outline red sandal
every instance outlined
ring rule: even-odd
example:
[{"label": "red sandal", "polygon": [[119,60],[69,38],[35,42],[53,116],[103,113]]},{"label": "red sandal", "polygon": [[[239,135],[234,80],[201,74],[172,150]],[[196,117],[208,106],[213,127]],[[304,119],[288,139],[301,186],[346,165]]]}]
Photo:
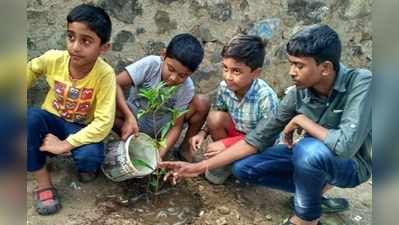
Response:
[{"label": "red sandal", "polygon": [[59,211],[62,207],[58,196],[57,191],[54,187],[49,187],[51,188],[47,188],[36,191],[35,194],[36,208],[37,212],[41,215],[48,215],[53,214]]}]

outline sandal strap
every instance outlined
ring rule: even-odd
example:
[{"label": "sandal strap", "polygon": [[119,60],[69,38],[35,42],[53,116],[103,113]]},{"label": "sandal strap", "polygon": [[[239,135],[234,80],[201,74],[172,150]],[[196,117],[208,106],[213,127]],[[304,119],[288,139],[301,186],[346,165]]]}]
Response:
[{"label": "sandal strap", "polygon": [[53,187],[49,187],[51,188],[47,188],[36,191],[36,199],[40,201],[54,200],[56,198],[57,194],[56,189]]}]

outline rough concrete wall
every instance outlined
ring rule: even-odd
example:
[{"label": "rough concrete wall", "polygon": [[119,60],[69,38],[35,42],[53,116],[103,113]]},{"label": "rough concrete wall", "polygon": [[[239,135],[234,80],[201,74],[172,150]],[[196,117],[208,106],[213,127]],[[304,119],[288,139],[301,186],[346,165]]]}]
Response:
[{"label": "rough concrete wall", "polygon": [[[284,47],[289,37],[305,25],[315,23],[325,23],[337,30],[343,43],[343,51],[342,62],[349,66],[370,68],[372,59],[371,6],[373,0],[230,0],[119,0],[28,0],[27,8],[28,28],[28,58],[36,57],[49,49],[65,49],[65,41],[66,17],[71,8],[83,2],[96,4],[103,7],[110,14],[113,24],[112,41],[113,47],[105,56],[118,73],[126,65],[149,54],[158,54],[161,48],[165,47],[171,38],[178,33],[189,32],[193,34],[203,42],[206,52],[205,58],[198,71],[192,76],[197,87],[197,92],[202,93],[213,94],[221,78],[221,61],[220,52],[223,44],[236,34],[242,31],[261,35],[268,43],[264,70],[262,76],[281,95],[286,87],[290,85],[288,74],[288,66],[284,52]],[[45,86],[42,81],[29,92],[28,104],[36,105],[42,101]]]}]

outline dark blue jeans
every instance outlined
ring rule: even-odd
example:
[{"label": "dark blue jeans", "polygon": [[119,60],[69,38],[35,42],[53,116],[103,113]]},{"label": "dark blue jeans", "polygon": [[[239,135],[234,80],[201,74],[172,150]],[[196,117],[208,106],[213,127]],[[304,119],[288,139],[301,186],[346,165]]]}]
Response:
[{"label": "dark blue jeans", "polygon": [[[27,169],[30,173],[36,171],[42,168],[45,164],[47,156],[54,156],[53,154],[40,151],[39,149],[45,136],[50,133],[56,136],[61,140],[66,139],[71,134],[76,133],[81,130],[84,126],[76,123],[71,123],[44,110],[40,109],[28,109],[27,118],[28,127],[27,148],[28,157],[27,158]],[[72,156],[76,165],[78,172],[97,172],[104,159],[104,144],[101,142],[81,146],[72,150]]]},{"label": "dark blue jeans", "polygon": [[235,176],[242,181],[257,184],[289,192],[295,193],[295,214],[303,220],[310,221],[317,219],[321,216],[321,201],[322,191],[326,184],[345,188],[354,187],[359,185],[355,161],[351,159],[340,159],[325,145],[320,141],[314,138],[306,137],[294,145],[293,149],[288,149],[287,145],[276,145],[271,147],[260,153],[246,157],[234,163],[232,171]]}]

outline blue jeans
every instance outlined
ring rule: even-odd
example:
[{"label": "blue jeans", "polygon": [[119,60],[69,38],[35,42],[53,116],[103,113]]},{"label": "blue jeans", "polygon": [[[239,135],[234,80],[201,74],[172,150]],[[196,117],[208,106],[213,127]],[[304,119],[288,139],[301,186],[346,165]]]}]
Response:
[{"label": "blue jeans", "polygon": [[[29,172],[33,172],[43,168],[45,164],[47,156],[56,156],[53,154],[40,151],[39,149],[45,136],[50,133],[56,136],[61,140],[65,139],[71,134],[76,133],[81,130],[84,126],[76,123],[71,123],[44,110],[38,109],[28,109],[27,118],[28,127],[27,148],[27,169]],[[104,159],[104,144],[100,142],[98,143],[89,144],[78,147],[72,150],[72,156],[78,171],[81,172],[96,172],[100,167]]]},{"label": "blue jeans", "polygon": [[295,193],[295,214],[303,220],[310,221],[317,219],[321,216],[321,201],[322,191],[326,184],[345,188],[354,187],[359,185],[355,161],[351,159],[340,159],[325,145],[320,141],[311,137],[306,137],[294,145],[293,149],[289,149],[286,145],[276,145],[271,147],[260,153],[246,157],[234,163],[232,170],[233,174],[242,181],[257,184],[289,192]]}]

